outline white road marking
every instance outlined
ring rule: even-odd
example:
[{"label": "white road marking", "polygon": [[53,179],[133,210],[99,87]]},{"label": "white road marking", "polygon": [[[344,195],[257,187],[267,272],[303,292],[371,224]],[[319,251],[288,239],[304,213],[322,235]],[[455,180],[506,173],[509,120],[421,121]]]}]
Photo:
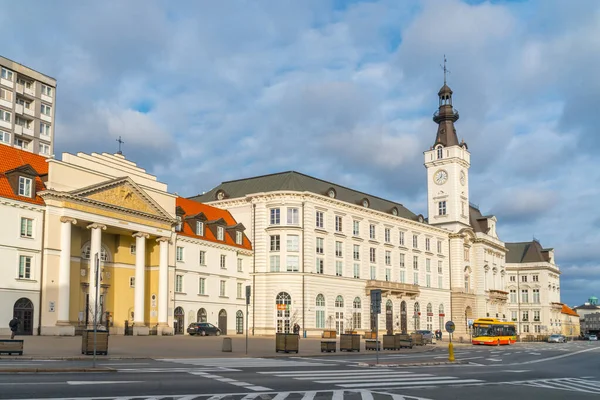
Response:
[{"label": "white road marking", "polygon": [[125,384],[140,383],[143,381],[67,381],[66,383],[69,385],[99,385],[97,384],[103,385],[112,384]]},{"label": "white road marking", "polygon": [[496,362],[500,362],[503,360],[501,359],[488,358],[487,360],[489,361]]},{"label": "white road marking", "polygon": [[[360,387],[382,387],[405,386],[410,386],[413,385],[414,387],[416,382],[389,382],[391,383],[380,384],[382,383],[362,384],[352,384],[338,385],[338,386],[347,388]],[[426,383],[429,385],[447,384],[458,383],[471,383],[482,382],[474,379],[466,379],[464,380],[444,380],[430,381]],[[424,385],[417,385],[420,386],[426,386]]]}]

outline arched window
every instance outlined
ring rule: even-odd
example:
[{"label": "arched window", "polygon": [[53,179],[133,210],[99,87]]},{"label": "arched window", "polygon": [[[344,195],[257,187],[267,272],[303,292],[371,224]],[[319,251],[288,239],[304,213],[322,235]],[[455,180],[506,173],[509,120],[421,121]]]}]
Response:
[{"label": "arched window", "polygon": [[343,333],[344,329],[344,309],[343,311],[344,303],[343,296],[339,295],[336,297],[335,304],[335,308],[336,330],[339,334]]},{"label": "arched window", "polygon": [[325,328],[325,298],[322,294],[318,294],[316,298],[316,311],[315,315],[316,321],[316,325],[315,323],[316,328],[323,329]]},{"label": "arched window", "polygon": [[[90,253],[91,251],[91,245],[88,243],[82,247],[81,257],[84,259],[89,260],[91,255]],[[105,246],[103,244],[101,247],[100,256],[100,260],[103,262],[109,262],[110,260],[109,253]]]},{"label": "arched window", "polygon": [[244,332],[244,328],[243,323],[244,325],[243,316],[243,312],[240,310],[239,309],[236,313],[236,332],[237,334],[241,334]]},{"label": "arched window", "polygon": [[289,333],[290,331],[291,319],[290,321],[291,313],[291,296],[286,292],[280,292],[276,297],[276,326],[277,332]]},{"label": "arched window", "polygon": [[353,313],[352,317],[353,323],[353,329],[361,329],[362,312],[360,311],[362,310],[361,299],[358,297],[356,297],[353,302]]},{"label": "arched window", "polygon": [[441,146],[440,145],[437,149],[437,158],[439,159],[443,158],[443,147]]},{"label": "arched window", "polygon": [[200,308],[197,313],[197,322],[207,322],[207,313],[205,309],[204,308]]},{"label": "arched window", "polygon": [[428,303],[427,307],[427,311],[428,315],[429,313],[433,313],[432,304],[430,303]]},{"label": "arched window", "polygon": [[420,312],[420,306],[418,302],[415,302],[414,307],[415,314]]},{"label": "arched window", "polygon": [[444,308],[443,304],[440,304],[439,309],[439,314],[444,314]]},{"label": "arched window", "polygon": [[340,295],[339,294],[336,298],[335,303],[335,307],[343,307],[344,305],[344,301],[342,296]]},{"label": "arched window", "polygon": [[415,302],[414,307],[414,328],[415,330],[419,330],[420,328],[420,306],[418,302]]}]

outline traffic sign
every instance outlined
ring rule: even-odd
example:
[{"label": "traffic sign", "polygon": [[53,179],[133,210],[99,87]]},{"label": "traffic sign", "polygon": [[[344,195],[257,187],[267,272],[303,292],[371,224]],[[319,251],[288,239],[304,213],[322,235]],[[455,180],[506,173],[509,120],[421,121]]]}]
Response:
[{"label": "traffic sign", "polygon": [[248,285],[246,287],[246,303],[247,305],[250,304],[251,292],[251,287],[252,286]]},{"label": "traffic sign", "polygon": [[371,306],[373,314],[380,314],[381,312],[381,290],[379,289],[374,289],[370,291],[371,297]]},{"label": "traffic sign", "polygon": [[455,326],[454,322],[450,321],[449,321],[445,323],[445,328],[448,333],[453,333],[455,330]]}]

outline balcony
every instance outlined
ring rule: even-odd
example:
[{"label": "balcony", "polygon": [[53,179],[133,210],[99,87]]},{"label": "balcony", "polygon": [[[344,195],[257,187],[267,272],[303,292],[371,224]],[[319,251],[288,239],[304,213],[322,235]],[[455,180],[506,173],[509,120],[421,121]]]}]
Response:
[{"label": "balcony", "polygon": [[21,114],[22,116],[23,112],[23,107],[24,109],[23,105],[20,104],[16,104],[15,107],[15,111],[17,114]]},{"label": "balcony", "polygon": [[365,290],[367,295],[374,289],[380,289],[382,292],[382,296],[389,295],[401,297],[411,297],[413,298],[419,295],[420,291],[419,286],[417,285],[402,283],[386,281],[376,280],[368,280],[366,284]]},{"label": "balcony", "polygon": [[21,125],[15,124],[15,126],[14,128],[15,134],[21,135],[25,135],[34,136],[34,132],[33,130]]},{"label": "balcony", "polygon": [[506,302],[508,299],[508,292],[503,291],[499,290],[489,290],[488,293],[489,299],[495,301],[499,301]]}]

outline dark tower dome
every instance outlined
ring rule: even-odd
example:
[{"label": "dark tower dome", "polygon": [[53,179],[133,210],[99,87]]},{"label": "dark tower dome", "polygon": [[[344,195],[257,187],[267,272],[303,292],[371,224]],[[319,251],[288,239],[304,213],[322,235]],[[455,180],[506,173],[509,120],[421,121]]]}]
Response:
[{"label": "dark tower dome", "polygon": [[450,87],[446,84],[446,77],[447,71],[445,63],[446,63],[446,59],[444,57],[444,84],[440,89],[438,93],[439,99],[439,109],[433,114],[433,121],[438,124],[438,129],[434,147],[441,145],[445,147],[460,145],[457,136],[454,124],[459,118],[459,114],[457,110],[452,107],[452,96],[453,92]]}]

